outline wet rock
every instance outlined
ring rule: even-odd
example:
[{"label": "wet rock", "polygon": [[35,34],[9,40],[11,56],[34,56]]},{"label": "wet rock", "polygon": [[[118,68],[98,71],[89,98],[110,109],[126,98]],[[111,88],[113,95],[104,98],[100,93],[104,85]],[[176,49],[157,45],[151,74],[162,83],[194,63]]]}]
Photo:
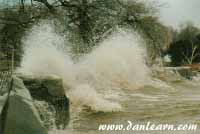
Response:
[{"label": "wet rock", "polygon": [[0,95],[0,110],[1,114],[0,119],[0,133],[7,134],[47,134],[47,130],[50,130],[56,127],[60,129],[64,129],[67,125],[69,121],[69,101],[66,97],[64,93],[64,89],[62,85],[62,81],[59,77],[55,76],[51,76],[38,78],[31,76],[23,76],[19,75],[21,79],[14,77],[12,82],[13,82],[12,90],[7,90]]},{"label": "wet rock", "polygon": [[50,75],[52,76],[49,76],[44,79],[43,80],[42,84],[47,88],[49,94],[56,97],[60,97],[65,96],[65,91],[64,91],[62,79],[56,76]]},{"label": "wet rock", "polygon": [[37,111],[34,105],[33,100],[30,93],[29,94],[29,90],[24,86],[23,81],[16,77],[13,77],[12,84],[13,84],[12,89],[9,94],[9,97],[7,101],[7,105],[4,108],[4,112],[5,110],[3,117],[5,117],[4,122],[3,133],[6,134],[47,134],[47,131],[43,125],[43,124]]},{"label": "wet rock", "polygon": [[5,108],[7,103],[8,97],[8,93],[6,93],[0,96],[0,134],[3,134],[4,125],[5,119],[5,115],[4,117],[5,113]]},{"label": "wet rock", "polygon": [[50,75],[43,77],[35,77],[27,75],[18,75],[18,77],[20,77],[24,82],[26,86],[34,90],[36,90],[40,88],[41,86],[45,87],[50,95],[56,97],[61,97],[65,96],[65,91],[63,87],[63,82],[61,78],[55,75]]},{"label": "wet rock", "polygon": [[7,98],[8,93],[5,94],[0,96],[0,116],[2,114],[4,106],[5,106],[6,102],[8,97]]},{"label": "wet rock", "polygon": [[[52,75],[47,76],[43,77],[39,77],[27,76],[20,75],[19,77],[22,79],[25,85],[29,90],[35,102],[36,102],[35,105],[38,111],[39,111],[40,117],[44,123],[45,127],[49,129],[51,129],[55,123],[55,126],[59,129],[64,129],[67,125],[69,121],[69,101],[67,97],[65,95],[62,79],[56,76]],[[48,119],[49,115],[54,116],[50,118],[55,118],[55,122],[53,124],[51,119],[48,122]]]}]

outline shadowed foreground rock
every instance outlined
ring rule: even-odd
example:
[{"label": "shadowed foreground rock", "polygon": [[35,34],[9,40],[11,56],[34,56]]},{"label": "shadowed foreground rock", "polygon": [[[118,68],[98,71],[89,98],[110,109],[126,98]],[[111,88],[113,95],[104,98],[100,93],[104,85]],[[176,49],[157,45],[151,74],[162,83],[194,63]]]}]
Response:
[{"label": "shadowed foreground rock", "polygon": [[27,76],[22,75],[20,76],[19,76],[23,81],[25,85],[29,90],[34,100],[34,103],[46,128],[50,129],[54,127],[55,126],[59,129],[64,129],[67,125],[69,121],[69,101],[67,97],[66,99],[65,92],[63,86],[62,79],[56,76],[52,75],[47,76],[43,77],[39,77]]},{"label": "shadowed foreground rock", "polygon": [[59,129],[64,129],[67,125],[69,121],[69,100],[65,96],[64,87],[63,89],[62,81],[59,77],[53,76],[49,76],[41,78],[35,78],[31,76],[18,76],[18,78],[13,76],[12,85],[12,90],[7,92],[0,96],[0,108],[1,112],[0,121],[0,134],[47,134],[48,130],[55,128],[55,126]]},{"label": "shadowed foreground rock", "polygon": [[12,84],[13,82],[13,87],[9,94],[9,98],[7,100],[7,105],[5,105],[4,109],[5,111],[3,115],[5,120],[4,119],[4,123],[3,134],[47,134],[47,131],[43,125],[43,124],[35,107],[31,96],[29,92],[24,85],[22,80],[16,77],[13,77]]}]

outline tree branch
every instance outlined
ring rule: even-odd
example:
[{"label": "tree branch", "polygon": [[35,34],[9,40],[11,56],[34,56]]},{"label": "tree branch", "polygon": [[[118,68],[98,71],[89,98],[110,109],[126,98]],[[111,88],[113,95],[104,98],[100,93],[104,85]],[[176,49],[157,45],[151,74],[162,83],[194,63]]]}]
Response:
[{"label": "tree branch", "polygon": [[32,0],[34,1],[42,3],[49,9],[51,13],[55,13],[55,11],[54,7],[50,4],[49,3],[47,0]]},{"label": "tree branch", "polygon": [[76,4],[72,4],[68,1],[58,0],[61,4],[63,7],[73,8],[71,7],[76,8],[77,8],[77,5]]}]

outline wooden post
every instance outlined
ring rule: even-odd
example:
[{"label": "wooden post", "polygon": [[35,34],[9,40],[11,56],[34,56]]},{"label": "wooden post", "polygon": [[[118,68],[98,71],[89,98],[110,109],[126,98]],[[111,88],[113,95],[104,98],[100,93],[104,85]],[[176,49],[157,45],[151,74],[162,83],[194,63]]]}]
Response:
[{"label": "wooden post", "polygon": [[15,51],[13,46],[12,51],[12,55],[11,68],[11,76],[13,74],[14,66],[14,51]]}]

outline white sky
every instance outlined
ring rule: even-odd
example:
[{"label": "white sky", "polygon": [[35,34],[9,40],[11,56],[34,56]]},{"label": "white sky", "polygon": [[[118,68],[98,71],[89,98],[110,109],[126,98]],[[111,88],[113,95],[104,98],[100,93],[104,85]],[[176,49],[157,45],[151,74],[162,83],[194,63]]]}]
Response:
[{"label": "white sky", "polygon": [[160,14],[161,18],[161,21],[168,25],[170,25],[176,27],[183,23],[187,21],[193,21],[196,25],[200,26],[200,0],[155,0],[158,1],[161,3],[166,3],[166,5],[165,6],[161,8]]}]

